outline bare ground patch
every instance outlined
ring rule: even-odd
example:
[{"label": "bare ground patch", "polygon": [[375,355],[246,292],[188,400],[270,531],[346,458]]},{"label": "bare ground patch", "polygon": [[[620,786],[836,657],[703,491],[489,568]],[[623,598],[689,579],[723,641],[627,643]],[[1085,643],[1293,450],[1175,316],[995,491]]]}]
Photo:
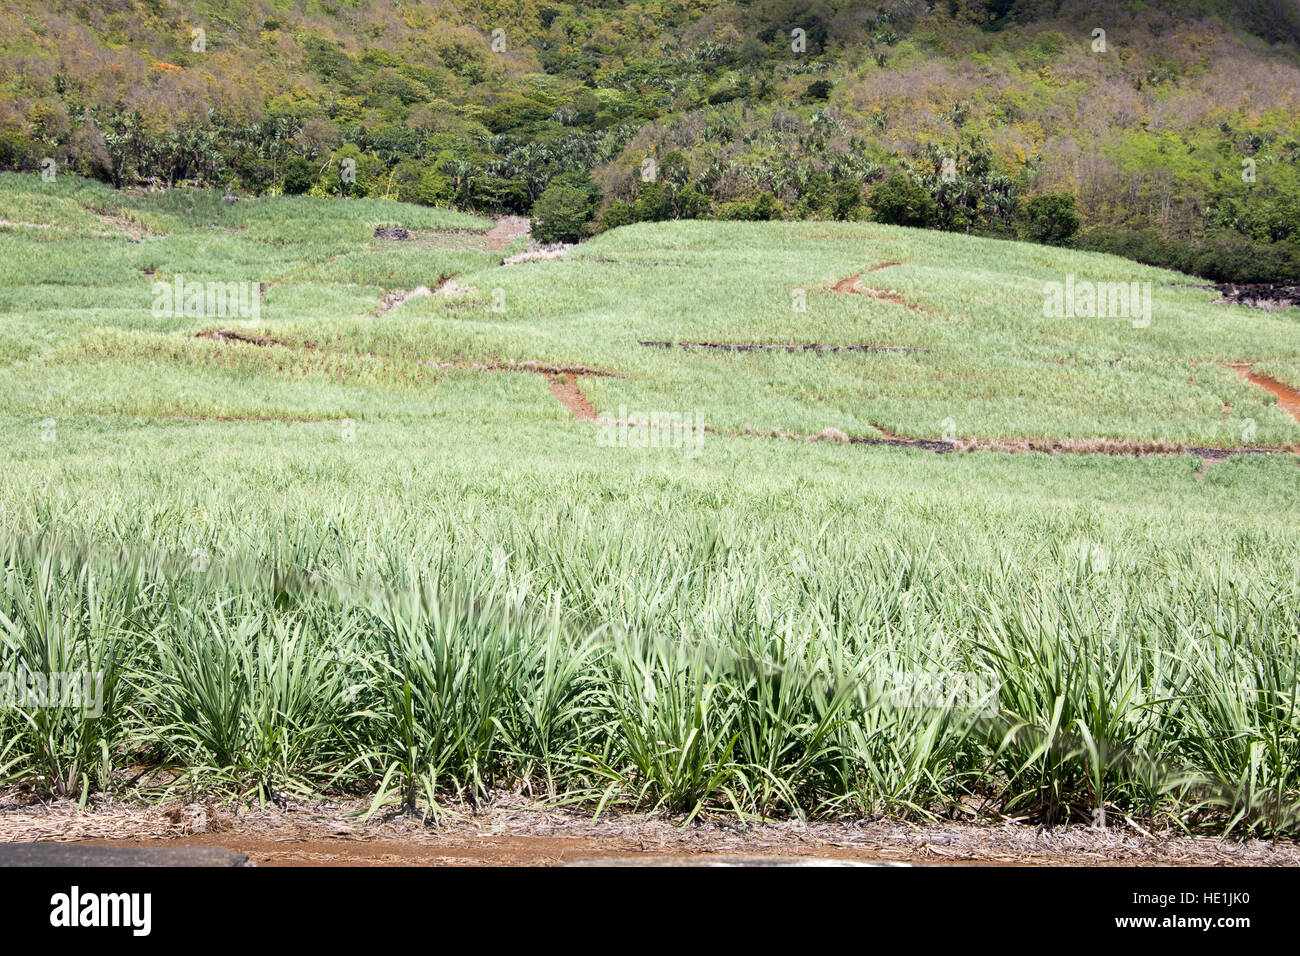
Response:
[{"label": "bare ground patch", "polygon": [[582,393],[577,383],[577,377],[572,374],[566,374],[560,377],[553,378],[550,383],[550,391],[565,408],[570,411],[574,419],[578,421],[596,421],[595,407]]},{"label": "bare ground patch", "polygon": [[[884,290],[865,285],[862,280],[863,273],[858,273],[837,281],[832,288],[837,295],[853,294],[860,295],[880,301],[903,306],[916,311],[926,311],[923,307],[907,302],[903,297],[902,293],[895,289]],[[883,265],[875,268],[883,268]]]},{"label": "bare ground patch", "polygon": [[1300,391],[1288,385],[1270,377],[1257,374],[1252,371],[1253,363],[1225,363],[1227,367],[1233,369],[1241,376],[1254,384],[1263,388],[1277,397],[1279,407],[1300,421]]},{"label": "bare ground patch", "polygon": [[501,260],[501,265],[506,266],[523,264],[531,262],[556,260],[563,259],[571,249],[575,248],[577,244],[569,243],[542,243],[532,239],[524,251]]},{"label": "bare ground patch", "polygon": [[1221,295],[1219,303],[1243,305],[1271,312],[1279,308],[1300,307],[1300,284],[1276,283],[1238,283],[1222,282],[1202,287],[1216,289]]},{"label": "bare ground patch", "polygon": [[580,859],[611,857],[706,861],[719,856],[761,857],[772,861],[801,858],[922,864],[1300,866],[1300,847],[1289,841],[1236,840],[1141,830],[1134,825],[1100,829],[1077,825],[1046,829],[1009,821],[984,825],[949,822],[915,824],[889,819],[852,819],[807,823],[792,821],[743,824],[730,817],[706,817],[687,826],[670,817],[635,814],[607,814],[596,820],[583,810],[551,808],[512,794],[484,808],[449,806],[436,821],[397,812],[362,823],[356,815],[366,804],[289,803],[259,807],[219,802],[142,805],[98,798],[84,811],[74,801],[40,802],[0,801],[0,842],[53,841],[118,846],[220,846],[247,853],[257,865],[560,865]]},{"label": "bare ground patch", "polygon": [[485,248],[489,251],[502,251],[513,239],[530,234],[531,222],[527,217],[507,216],[496,219],[493,227],[484,234]]},{"label": "bare ground patch", "polygon": [[455,285],[452,274],[443,274],[435,283],[432,289],[428,286],[422,285],[410,290],[393,289],[389,291],[382,296],[374,313],[379,318],[413,298],[437,294],[446,295],[457,295],[464,294],[473,290],[463,289]]}]

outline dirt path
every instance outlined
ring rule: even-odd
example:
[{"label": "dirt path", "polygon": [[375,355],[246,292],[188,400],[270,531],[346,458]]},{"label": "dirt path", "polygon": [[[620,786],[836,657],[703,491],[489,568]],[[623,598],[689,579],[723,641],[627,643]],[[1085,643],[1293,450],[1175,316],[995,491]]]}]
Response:
[{"label": "dirt path", "polygon": [[[411,290],[394,289],[383,295],[374,313],[375,317],[381,317],[396,308],[413,298],[431,295],[433,291],[427,286],[423,285]],[[445,281],[445,277],[438,283]]]},{"label": "dirt path", "polygon": [[577,383],[577,377],[571,373],[559,378],[552,379],[550,383],[550,390],[564,407],[571,412],[574,419],[578,421],[595,421],[597,416],[594,406],[582,393]]},{"label": "dirt path", "polygon": [[495,224],[492,229],[485,233],[485,246],[488,251],[503,251],[512,240],[521,236],[526,236],[530,233],[531,223],[527,217],[508,216],[496,219]]},{"label": "dirt path", "polygon": [[[865,285],[862,281],[863,273],[858,273],[837,281],[832,288],[837,295],[853,294],[860,295],[880,301],[903,306],[914,311],[930,311],[924,307],[906,301],[897,289],[882,290]],[[868,272],[902,263],[885,263],[867,270]]]},{"label": "dirt path", "polygon": [[984,825],[956,823],[912,824],[894,820],[741,824],[731,817],[704,818],[687,826],[661,816],[610,813],[596,819],[580,810],[548,808],[511,798],[487,809],[450,808],[436,824],[400,813],[362,823],[353,815],[365,806],[310,805],[258,806],[180,804],[145,806],[111,803],[83,811],[73,801],[5,806],[0,811],[0,842],[50,841],[124,847],[215,846],[246,853],[258,866],[480,865],[503,866],[568,864],[579,860],[638,859],[653,863],[718,862],[730,856],[773,861],[808,859],[903,864],[999,864],[1300,866],[1300,848],[1293,842],[1236,841],[1169,833],[1149,834],[1134,827],[1099,829],[1078,825],[1048,829],[1009,822]]},{"label": "dirt path", "polygon": [[661,865],[669,861],[681,864],[736,860],[738,856],[756,865],[808,859],[828,861],[892,863],[903,862],[896,856],[832,845],[815,843],[789,847],[764,847],[725,854],[712,853],[708,848],[659,848],[634,838],[573,837],[513,834],[433,837],[404,840],[380,839],[305,839],[279,836],[274,831],[264,834],[214,834],[161,841],[136,839],[83,841],[88,845],[144,847],[155,846],[214,846],[246,854],[258,867],[417,866],[546,866],[571,865],[604,860],[626,863],[642,859]]},{"label": "dirt path", "polygon": [[1252,371],[1253,363],[1227,363],[1227,366],[1252,383],[1265,389],[1277,397],[1279,407],[1300,421],[1300,391],[1270,377],[1256,374]]}]

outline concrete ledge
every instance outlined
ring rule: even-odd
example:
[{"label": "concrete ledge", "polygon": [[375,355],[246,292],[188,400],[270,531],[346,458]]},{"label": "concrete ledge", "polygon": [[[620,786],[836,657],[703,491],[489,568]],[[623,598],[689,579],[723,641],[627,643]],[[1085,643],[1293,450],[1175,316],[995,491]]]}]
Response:
[{"label": "concrete ledge", "polygon": [[42,843],[0,843],[0,867],[240,867],[252,865],[246,854],[218,847],[120,847],[46,842]]}]

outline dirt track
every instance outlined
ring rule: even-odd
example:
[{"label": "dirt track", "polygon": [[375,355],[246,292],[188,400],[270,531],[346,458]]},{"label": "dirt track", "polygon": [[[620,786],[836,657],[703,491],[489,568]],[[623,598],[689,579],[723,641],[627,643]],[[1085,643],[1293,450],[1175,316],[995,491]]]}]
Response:
[{"label": "dirt track", "polygon": [[497,219],[494,226],[484,234],[486,250],[491,251],[503,251],[513,239],[530,234],[531,221],[527,217],[508,216]]},{"label": "dirt track", "polygon": [[890,820],[861,820],[804,824],[789,822],[742,825],[728,816],[683,825],[662,817],[627,814],[592,819],[590,813],[544,808],[507,799],[489,810],[448,810],[436,824],[402,813],[363,823],[355,815],[366,806],[299,806],[257,808],[226,804],[147,806],[108,803],[83,812],[72,802],[36,804],[0,799],[0,842],[51,841],[137,847],[216,846],[244,852],[259,866],[462,865],[547,866],[601,858],[642,858],[650,862],[703,862],[723,856],[786,860],[793,858],[884,863],[1002,865],[1195,865],[1300,866],[1300,848],[1289,842],[1238,841],[1170,834],[1147,834],[1130,826],[1101,830],[1078,825],[1047,830],[1028,825],[911,824]]},{"label": "dirt track", "polygon": [[557,399],[572,415],[576,421],[595,421],[597,416],[594,406],[582,393],[577,383],[575,375],[571,373],[552,380],[550,384],[550,390]]},{"label": "dirt track", "polygon": [[1293,388],[1268,376],[1259,375],[1253,372],[1251,363],[1231,363],[1227,365],[1250,382],[1267,390],[1278,398],[1279,407],[1300,421],[1300,391]]}]

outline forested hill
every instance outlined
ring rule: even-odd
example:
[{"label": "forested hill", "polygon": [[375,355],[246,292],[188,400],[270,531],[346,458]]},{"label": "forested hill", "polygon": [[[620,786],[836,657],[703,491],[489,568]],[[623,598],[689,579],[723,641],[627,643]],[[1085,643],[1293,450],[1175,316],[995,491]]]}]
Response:
[{"label": "forested hill", "polygon": [[246,192],[302,192],[378,196],[492,212],[535,213],[538,199],[555,239],[646,218],[866,218],[1104,248],[1217,278],[1300,280],[1300,0],[1072,3],[1065,0],[789,0],[560,3],[543,0],[250,0],[43,2],[8,0],[0,14],[0,168],[35,170],[48,157],[61,169],[123,185],[199,183]]}]

